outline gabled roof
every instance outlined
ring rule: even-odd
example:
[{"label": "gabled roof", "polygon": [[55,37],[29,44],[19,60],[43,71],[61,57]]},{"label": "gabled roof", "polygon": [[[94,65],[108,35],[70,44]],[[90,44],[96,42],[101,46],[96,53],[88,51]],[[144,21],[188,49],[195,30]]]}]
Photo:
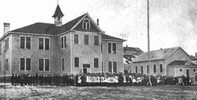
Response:
[{"label": "gabled roof", "polygon": [[36,23],[20,28],[10,31],[11,32],[18,32],[29,33],[42,34],[46,34],[55,35],[65,32],[69,30],[71,30],[71,29],[74,25],[78,23],[78,21],[84,17],[87,13],[84,14],[74,19],[59,27],[58,28],[55,24],[43,23],[39,23],[41,22]]},{"label": "gabled roof", "polygon": [[59,6],[60,5],[57,5],[54,15],[51,17],[56,17],[60,18],[64,16],[64,15],[61,10]]},{"label": "gabled roof", "polygon": [[126,40],[119,38],[108,35],[104,34],[102,34],[102,39],[105,40],[115,40],[122,41],[126,41]]},{"label": "gabled roof", "polygon": [[[167,59],[169,57],[179,49],[181,49],[181,47],[176,47],[172,48],[169,48],[163,49],[152,51],[150,51],[150,60],[158,60]],[[134,60],[133,62],[137,62],[148,61],[148,52],[145,52],[141,54],[135,59]]]},{"label": "gabled roof", "polygon": [[175,60],[168,65],[185,65],[187,61],[188,60]]},{"label": "gabled roof", "polygon": [[[96,24],[93,20],[88,13],[86,13],[72,20],[61,26],[56,26],[55,24],[43,23],[39,23],[41,22],[36,23],[20,28],[10,31],[11,32],[17,32],[28,33],[41,34],[56,35],[57,35],[61,33],[66,32],[70,30],[74,30],[77,25],[86,17],[90,18],[90,19],[95,27],[101,32],[103,32],[100,28],[100,27],[96,25]],[[126,41],[124,40],[119,38],[104,34],[102,34],[102,39],[107,40]]]}]

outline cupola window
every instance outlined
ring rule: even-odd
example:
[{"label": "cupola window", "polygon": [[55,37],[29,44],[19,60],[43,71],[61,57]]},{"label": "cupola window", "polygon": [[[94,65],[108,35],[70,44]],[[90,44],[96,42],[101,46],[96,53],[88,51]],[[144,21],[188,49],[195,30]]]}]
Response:
[{"label": "cupola window", "polygon": [[83,20],[83,23],[82,28],[85,29],[90,29],[90,20],[86,18],[86,19]]}]

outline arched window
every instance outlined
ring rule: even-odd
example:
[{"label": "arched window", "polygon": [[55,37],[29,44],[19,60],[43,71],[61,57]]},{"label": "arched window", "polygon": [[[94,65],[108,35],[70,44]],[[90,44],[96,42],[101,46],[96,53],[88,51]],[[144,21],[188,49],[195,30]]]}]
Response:
[{"label": "arched window", "polygon": [[143,66],[141,66],[141,72],[143,75]]},{"label": "arched window", "polygon": [[180,72],[182,72],[182,69],[180,69]]},{"label": "arched window", "polygon": [[138,69],[136,65],[136,73],[138,73]]},{"label": "arched window", "polygon": [[161,63],[160,65],[160,71],[162,74],[163,71],[163,67]]},{"label": "arched window", "polygon": [[156,65],[154,65],[154,70],[153,68],[155,74],[156,72]]},{"label": "arched window", "polygon": [[85,29],[90,29],[90,20],[86,18],[83,20],[82,28]]},{"label": "arched window", "polygon": [[194,72],[197,70],[193,69]]}]

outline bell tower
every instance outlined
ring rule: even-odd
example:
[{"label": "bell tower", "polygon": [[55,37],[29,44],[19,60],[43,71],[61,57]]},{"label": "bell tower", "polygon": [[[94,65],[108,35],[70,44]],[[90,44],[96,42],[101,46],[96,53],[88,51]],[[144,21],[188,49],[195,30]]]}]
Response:
[{"label": "bell tower", "polygon": [[57,26],[61,26],[62,24],[62,18],[64,15],[61,10],[59,4],[58,4],[55,11],[54,15],[52,16],[54,19],[54,24]]}]

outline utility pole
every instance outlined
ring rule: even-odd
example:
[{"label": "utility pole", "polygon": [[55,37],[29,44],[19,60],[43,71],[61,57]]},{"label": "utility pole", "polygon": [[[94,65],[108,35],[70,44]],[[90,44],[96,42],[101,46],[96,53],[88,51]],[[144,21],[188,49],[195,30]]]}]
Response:
[{"label": "utility pole", "polygon": [[150,67],[151,69],[150,62],[150,33],[149,35],[150,30],[150,26],[149,23],[150,25],[149,19],[150,21],[149,16],[149,0],[147,0],[147,36],[148,40],[147,38],[148,42],[148,69],[146,70],[149,70],[148,72],[149,82],[150,86],[152,86],[151,78],[150,75]]}]

